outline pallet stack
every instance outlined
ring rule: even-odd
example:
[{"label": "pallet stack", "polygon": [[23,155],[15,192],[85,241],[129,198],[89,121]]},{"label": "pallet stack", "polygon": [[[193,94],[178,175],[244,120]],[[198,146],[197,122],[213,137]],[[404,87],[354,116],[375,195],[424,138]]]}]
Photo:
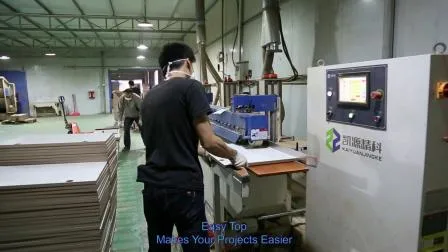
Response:
[{"label": "pallet stack", "polygon": [[110,251],[115,224],[117,169],[117,147],[113,134],[94,134],[41,136],[32,136],[0,142],[0,215],[0,251],[28,251],[32,252],[49,251]]},{"label": "pallet stack", "polygon": [[6,120],[2,121],[2,124],[19,124],[30,123],[34,123],[38,120],[36,118],[32,118],[30,117],[26,114],[12,114],[14,115],[10,115],[8,120]]}]

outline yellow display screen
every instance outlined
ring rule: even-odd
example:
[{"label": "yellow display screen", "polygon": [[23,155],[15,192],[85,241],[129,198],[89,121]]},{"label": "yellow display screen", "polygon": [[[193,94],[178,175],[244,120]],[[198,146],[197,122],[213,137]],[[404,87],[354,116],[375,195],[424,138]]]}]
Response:
[{"label": "yellow display screen", "polygon": [[343,76],[339,77],[339,102],[344,103],[361,104],[366,105],[368,100],[367,91],[368,86],[367,85],[367,75],[358,76]]}]

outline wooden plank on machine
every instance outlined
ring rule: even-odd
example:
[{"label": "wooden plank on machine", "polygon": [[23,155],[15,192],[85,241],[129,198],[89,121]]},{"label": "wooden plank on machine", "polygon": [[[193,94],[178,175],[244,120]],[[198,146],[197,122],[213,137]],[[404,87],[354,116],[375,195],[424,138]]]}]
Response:
[{"label": "wooden plank on machine", "polygon": [[257,165],[249,167],[248,169],[256,175],[261,177],[266,176],[273,176],[277,175],[294,173],[301,172],[307,172],[308,170],[307,166],[305,164],[298,162],[287,162],[283,163],[270,164],[262,165]]}]

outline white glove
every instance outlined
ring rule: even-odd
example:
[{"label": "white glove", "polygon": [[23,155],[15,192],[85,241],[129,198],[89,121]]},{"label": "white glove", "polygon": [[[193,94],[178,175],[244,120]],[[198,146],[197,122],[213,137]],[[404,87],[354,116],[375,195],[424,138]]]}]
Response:
[{"label": "white glove", "polygon": [[242,153],[237,152],[236,156],[232,159],[231,160],[232,164],[238,169],[240,169],[242,167],[246,167],[247,165],[247,161],[246,157],[241,154]]}]

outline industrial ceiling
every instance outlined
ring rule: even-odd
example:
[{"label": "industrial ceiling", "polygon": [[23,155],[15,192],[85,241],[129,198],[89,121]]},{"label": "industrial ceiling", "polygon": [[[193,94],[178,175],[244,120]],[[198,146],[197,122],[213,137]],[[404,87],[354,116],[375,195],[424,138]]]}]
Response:
[{"label": "industrial ceiling", "polygon": [[[23,57],[32,56],[40,56],[48,52],[55,52],[59,55],[68,56],[92,56],[102,51],[109,54],[122,54],[136,49],[139,44],[147,45],[149,50],[158,50],[164,43],[172,41],[182,41],[185,35],[195,32],[195,1],[191,0],[41,0],[0,0],[0,52],[6,52],[13,56]],[[205,0],[205,8],[211,8],[217,1],[215,0]],[[143,28],[138,25],[140,23],[151,23],[152,27]]]}]

